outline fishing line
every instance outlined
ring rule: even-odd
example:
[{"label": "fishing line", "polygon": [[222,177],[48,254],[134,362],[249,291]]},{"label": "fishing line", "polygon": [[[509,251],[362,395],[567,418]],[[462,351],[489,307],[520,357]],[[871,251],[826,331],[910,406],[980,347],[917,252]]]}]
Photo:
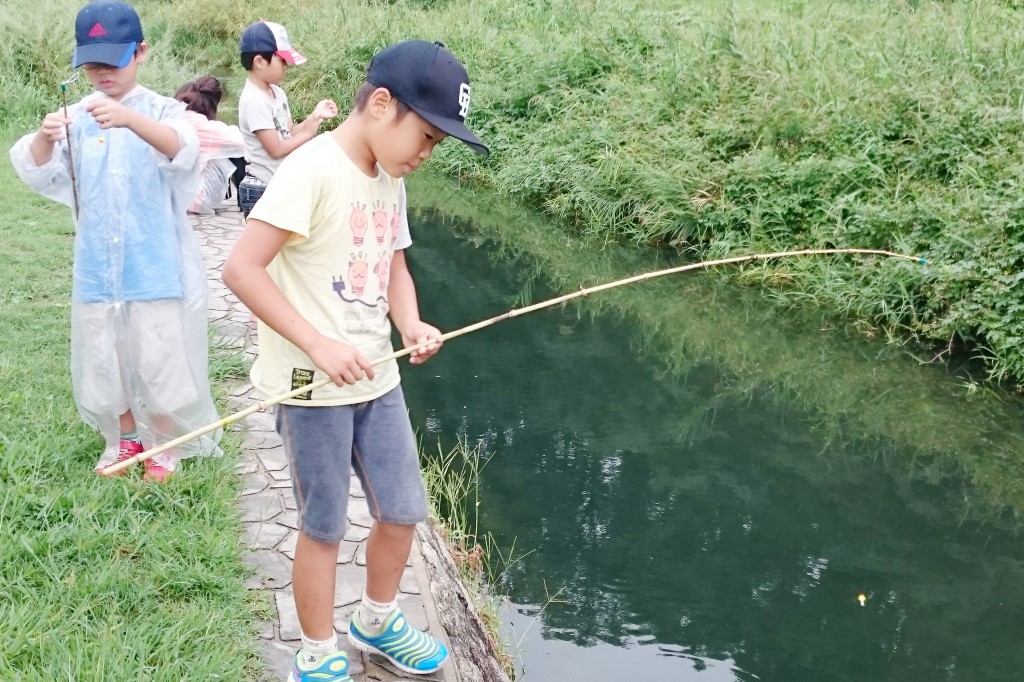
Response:
[{"label": "fishing line", "polygon": [[[861,607],[862,631],[862,638],[868,670],[874,669],[874,661],[869,643],[866,604],[868,598],[868,592],[865,586],[864,591],[858,592],[857,599]],[[878,498],[874,521],[872,525],[871,539],[867,556],[862,574],[862,583],[866,584],[868,580],[868,567],[872,565],[875,545],[878,535],[877,530],[885,496],[880,494]]]},{"label": "fishing line", "polygon": [[[419,349],[465,335],[507,320],[598,292],[673,274],[728,264],[802,256],[819,255],[856,254],[876,255],[909,261],[925,265],[927,259],[878,249],[843,248],[797,250],[747,255],[705,261],[649,272],[586,288],[531,305],[511,310],[499,315],[444,334],[439,337],[408,347],[371,361],[373,366],[408,355]],[[217,429],[222,428],[256,412],[324,386],[333,381],[329,376],[316,381],[262,401],[213,423],[110,466],[102,470],[102,475],[110,475]]]}]

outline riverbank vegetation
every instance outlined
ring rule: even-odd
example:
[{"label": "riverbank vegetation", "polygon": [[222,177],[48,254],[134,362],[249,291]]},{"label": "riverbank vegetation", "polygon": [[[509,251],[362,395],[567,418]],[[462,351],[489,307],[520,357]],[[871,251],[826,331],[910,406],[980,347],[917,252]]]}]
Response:
[{"label": "riverbank vegetation", "polygon": [[615,3],[535,3],[514,13],[511,30],[489,43],[476,69],[495,86],[481,93],[484,124],[501,145],[496,161],[453,169],[547,210],[550,214],[598,237],[691,250],[695,258],[806,247],[834,246],[884,248],[927,257],[934,264],[926,272],[866,273],[855,262],[791,261],[764,265],[759,277],[796,304],[810,302],[946,348],[967,345],[987,359],[992,378],[1024,377],[1024,245],[1022,78],[1019,67],[1024,55],[1024,14],[1002,3],[660,2],[621,0]]},{"label": "riverbank vegetation", "polygon": [[[413,37],[443,40],[468,64],[474,86],[470,121],[495,151],[485,160],[452,143],[439,148],[434,165],[547,212],[567,228],[606,241],[658,245],[696,258],[826,246],[880,248],[925,256],[933,265],[916,273],[865,274],[855,262],[808,260],[767,263],[743,271],[796,305],[815,303],[856,318],[896,339],[916,337],[949,352],[965,349],[985,359],[990,379],[1024,380],[1024,231],[1024,75],[1024,16],[1014,2],[834,2],[791,0],[751,3],[663,0],[527,0],[409,0],[339,4],[325,0],[237,3],[227,0],[142,1],[138,3],[154,49],[142,79],[166,93],[201,71],[226,75],[235,93],[244,78],[235,56],[238,33],[254,17],[283,21],[310,62],[290,71],[286,85],[300,117],[321,97],[332,96],[345,108],[372,52],[392,40]],[[71,18],[78,3],[18,1],[4,22],[10,36],[1,73],[10,96],[0,106],[6,120],[31,120],[54,105],[71,39]]]}]

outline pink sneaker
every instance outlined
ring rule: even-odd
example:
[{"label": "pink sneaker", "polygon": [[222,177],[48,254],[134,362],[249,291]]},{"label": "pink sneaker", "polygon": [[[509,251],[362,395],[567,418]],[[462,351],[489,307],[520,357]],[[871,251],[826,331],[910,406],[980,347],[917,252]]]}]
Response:
[{"label": "pink sneaker", "polygon": [[145,473],[143,476],[143,480],[148,483],[163,483],[173,474],[173,470],[167,468],[156,462],[152,459],[145,459]]},{"label": "pink sneaker", "polygon": [[[110,465],[96,468],[96,472],[101,475],[104,469],[111,465],[125,461],[144,451],[142,444],[136,441],[128,440],[120,440],[119,447],[115,462]],[[126,474],[128,469],[123,469],[109,475],[111,476],[118,476]]]}]

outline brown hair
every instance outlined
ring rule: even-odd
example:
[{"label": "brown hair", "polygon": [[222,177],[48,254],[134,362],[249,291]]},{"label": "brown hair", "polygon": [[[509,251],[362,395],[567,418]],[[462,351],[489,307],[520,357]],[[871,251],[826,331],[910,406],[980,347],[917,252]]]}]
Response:
[{"label": "brown hair", "polygon": [[224,96],[224,91],[219,79],[209,75],[204,75],[189,83],[182,86],[175,95],[175,99],[186,103],[186,109],[204,115],[210,120],[216,119],[218,107]]}]

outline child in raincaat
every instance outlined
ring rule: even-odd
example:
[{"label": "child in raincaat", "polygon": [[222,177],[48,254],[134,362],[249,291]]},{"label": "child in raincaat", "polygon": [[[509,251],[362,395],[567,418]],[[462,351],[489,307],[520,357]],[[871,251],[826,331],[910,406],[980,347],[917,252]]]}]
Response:
[{"label": "child in raincaat", "polygon": [[398,585],[411,550],[415,524],[426,520],[427,504],[415,440],[401,388],[398,363],[392,356],[391,333],[393,323],[405,347],[420,346],[409,355],[413,365],[424,362],[440,349],[440,331],[422,320],[405,253],[410,244],[403,177],[428,160],[436,144],[451,135],[483,155],[489,151],[463,123],[469,109],[470,85],[466,71],[449,50],[437,43],[409,41],[392,45],[373,56],[351,112],[337,128],[300,147],[284,160],[250,217],[223,270],[224,281],[259,318],[259,354],[251,372],[254,384],[266,395],[279,395],[327,376],[334,382],[279,405],[276,423],[289,459],[300,527],[293,568],[294,598],[303,637],[289,682],[349,681],[347,653],[338,650],[333,614],[339,544],[345,534],[351,471],[360,478],[374,522],[367,544],[365,591],[348,627],[348,642],[357,649],[377,653],[405,672],[422,675],[438,670],[449,653],[434,637],[411,627],[396,604]]},{"label": "child in raincaat", "polygon": [[[72,68],[81,67],[95,90],[73,106],[46,115],[39,129],[19,140],[10,151],[11,162],[22,180],[39,193],[74,208],[75,229],[71,316],[71,373],[74,395],[83,421],[103,434],[106,445],[96,465],[97,471],[217,420],[208,380],[206,275],[199,248],[186,217],[186,208],[198,190],[198,144],[195,132],[186,121],[184,104],[150,91],[137,83],[137,70],[149,54],[138,15],[132,6],[114,0],[89,3],[77,13]],[[219,454],[216,434],[146,460],[145,480],[161,482],[171,475],[181,458],[196,454]]]},{"label": "child in raincaat", "polygon": [[204,75],[182,86],[174,97],[186,105],[186,119],[196,130],[199,142],[200,190],[188,208],[188,212],[203,215],[211,215],[230,193],[230,182],[240,161],[244,166],[244,151],[241,130],[236,126],[217,120],[218,108],[224,96],[224,91],[219,79],[210,75]]},{"label": "child in raincaat", "polygon": [[307,59],[292,47],[286,29],[278,23],[261,20],[250,25],[243,31],[239,43],[241,64],[249,72],[239,99],[238,120],[243,135],[246,163],[246,175],[239,185],[240,208],[246,218],[284,157],[316,136],[323,121],[337,116],[337,105],[330,99],[321,100],[310,115],[300,124],[293,124],[287,96],[280,86],[289,65],[302,65]]}]

